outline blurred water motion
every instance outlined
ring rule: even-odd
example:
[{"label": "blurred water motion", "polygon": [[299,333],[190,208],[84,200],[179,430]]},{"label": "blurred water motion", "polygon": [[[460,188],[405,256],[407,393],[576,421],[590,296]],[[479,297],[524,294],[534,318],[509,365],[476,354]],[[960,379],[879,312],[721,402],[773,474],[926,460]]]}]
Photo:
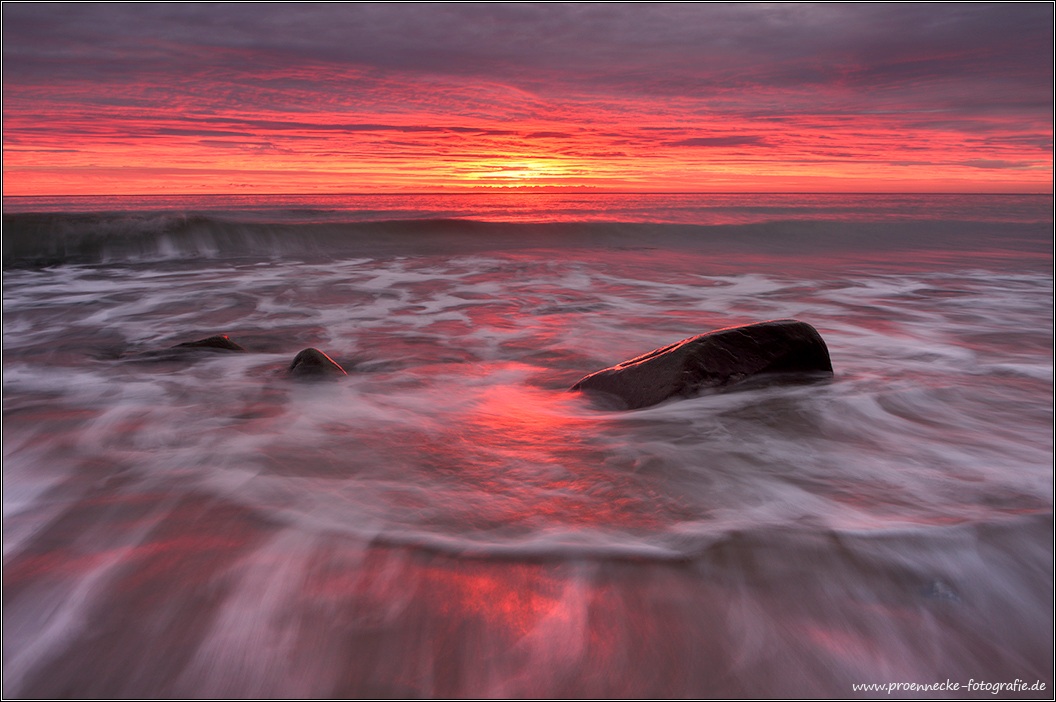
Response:
[{"label": "blurred water motion", "polygon": [[[90,231],[70,242],[62,265],[36,265],[61,249],[5,219],[5,257],[11,235],[30,262],[4,271],[4,695],[24,697],[841,697],[859,683],[1041,680],[1047,689],[995,695],[1051,697],[1053,648],[1051,223],[1036,225],[1022,198],[989,203],[1004,215],[968,227],[942,222],[854,222],[854,197],[884,211],[899,199],[849,196],[837,221],[813,221],[808,197],[796,227],[654,229],[596,224],[590,229],[393,222],[361,230],[333,223],[330,209],[309,227],[276,215],[266,232],[200,216],[110,247]],[[743,388],[624,413],[600,411],[565,389],[585,374],[711,328],[790,316],[813,323],[826,339],[837,375],[831,384]],[[318,346],[350,372],[337,383],[296,384],[283,376],[295,352]],[[153,351],[223,332],[250,352],[169,358]],[[970,199],[947,201],[938,213],[973,212]]]},{"label": "blurred water motion", "polygon": [[[818,695],[867,680],[1003,679],[1010,667],[1044,680],[1051,662],[1051,638],[1034,622],[1051,610],[1051,584],[1045,582],[1047,518],[1027,517],[996,527],[950,527],[923,534],[850,537],[805,528],[733,533],[695,558],[671,563],[644,559],[476,559],[411,548],[375,546],[331,533],[310,537],[229,502],[205,495],[117,494],[107,487],[75,503],[5,569],[5,639],[31,643],[9,652],[8,685],[43,696],[363,697],[598,697],[763,696],[780,688]],[[81,536],[62,550],[43,550],[66,523],[77,525]]]}]

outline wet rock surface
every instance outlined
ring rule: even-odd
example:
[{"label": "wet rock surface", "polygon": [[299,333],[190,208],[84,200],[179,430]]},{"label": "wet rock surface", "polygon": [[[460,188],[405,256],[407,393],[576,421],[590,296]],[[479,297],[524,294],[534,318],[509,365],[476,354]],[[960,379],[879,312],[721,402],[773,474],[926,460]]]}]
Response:
[{"label": "wet rock surface", "polygon": [[173,349],[193,349],[241,352],[246,352],[245,348],[233,341],[225,334],[221,334],[189,342],[184,342],[171,347]]},{"label": "wet rock surface", "polygon": [[315,348],[306,348],[298,353],[293,360],[287,370],[288,376],[292,378],[312,380],[342,377],[348,375],[342,367],[323,352]]},{"label": "wet rock surface", "polygon": [[793,377],[832,376],[832,367],[826,344],[814,327],[798,320],[783,319],[721,329],[692,337],[588,375],[572,386],[572,390],[587,393],[614,407],[629,409],[649,407],[672,397],[690,397],[705,389],[726,386],[757,376]]}]

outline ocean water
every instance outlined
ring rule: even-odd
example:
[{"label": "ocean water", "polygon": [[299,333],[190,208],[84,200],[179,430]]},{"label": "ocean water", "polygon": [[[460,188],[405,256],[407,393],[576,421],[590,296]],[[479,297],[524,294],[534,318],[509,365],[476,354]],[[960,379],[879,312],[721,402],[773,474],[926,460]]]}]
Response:
[{"label": "ocean water", "polygon": [[[1053,653],[1053,205],[1052,196],[575,194],[480,193],[460,195],[5,198],[3,236],[3,585],[4,695],[24,697],[889,697],[854,685],[957,683],[960,690],[895,691],[893,697],[1051,697]],[[780,318],[808,321],[826,340],[835,371],[831,382],[729,388],[636,411],[601,410],[567,388],[588,373],[713,328]],[[284,374],[294,355],[306,346],[322,349],[349,372],[335,383],[296,383]],[[247,349],[245,354],[165,352],[176,344],[223,333]]]}]

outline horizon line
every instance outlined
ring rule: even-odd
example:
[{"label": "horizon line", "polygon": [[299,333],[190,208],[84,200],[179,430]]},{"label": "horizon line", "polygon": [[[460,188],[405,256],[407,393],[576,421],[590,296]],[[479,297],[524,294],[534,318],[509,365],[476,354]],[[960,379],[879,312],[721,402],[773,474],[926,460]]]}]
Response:
[{"label": "horizon line", "polygon": [[101,193],[15,194],[2,194],[1,198],[52,198],[131,197],[180,197],[191,196],[204,197],[231,196],[381,196],[408,195],[469,195],[492,194],[571,194],[624,195],[1019,195],[1054,195],[1053,191],[843,191],[812,190],[794,191],[775,190],[745,191],[690,191],[674,190],[670,191],[640,190],[590,190],[586,192],[574,189],[534,190],[511,189],[505,190],[394,191],[274,192],[207,192],[141,193]]}]

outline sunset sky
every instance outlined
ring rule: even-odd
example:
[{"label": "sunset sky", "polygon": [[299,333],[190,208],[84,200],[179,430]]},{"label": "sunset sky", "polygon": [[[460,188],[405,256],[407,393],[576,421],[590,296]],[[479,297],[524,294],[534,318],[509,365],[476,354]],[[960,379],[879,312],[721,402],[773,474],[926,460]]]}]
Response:
[{"label": "sunset sky", "polygon": [[193,193],[430,192],[486,187],[587,187],[602,190],[664,191],[1053,192],[1053,4],[716,5],[476,5],[341,4],[331,5],[70,5],[7,3],[3,4],[4,195]]}]

